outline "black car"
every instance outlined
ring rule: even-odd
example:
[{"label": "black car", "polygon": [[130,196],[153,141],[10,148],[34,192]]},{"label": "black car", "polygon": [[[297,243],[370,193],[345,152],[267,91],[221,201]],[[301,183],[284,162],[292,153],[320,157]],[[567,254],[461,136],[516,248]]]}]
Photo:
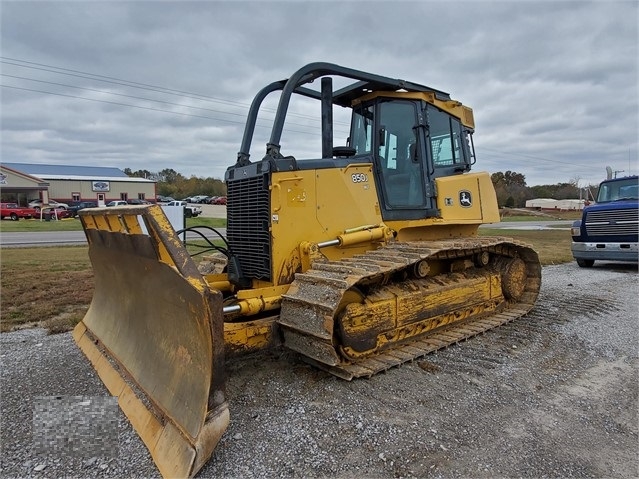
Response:
[{"label": "black car", "polygon": [[70,214],[71,217],[74,217],[78,215],[78,211],[85,208],[89,208],[96,207],[98,206],[97,202],[91,201],[83,201],[81,202],[77,202],[70,204],[68,210]]}]

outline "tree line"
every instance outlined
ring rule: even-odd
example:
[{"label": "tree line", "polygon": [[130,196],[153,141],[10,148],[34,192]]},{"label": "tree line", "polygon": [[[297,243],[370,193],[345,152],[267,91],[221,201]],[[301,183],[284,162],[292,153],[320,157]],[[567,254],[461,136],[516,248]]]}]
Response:
[{"label": "tree line", "polygon": [[[558,200],[567,199],[579,199],[592,200],[597,195],[598,185],[593,185],[579,189],[579,178],[572,179],[565,183],[543,185],[527,186],[524,174],[512,171],[492,173],[491,177],[497,196],[499,207],[524,207],[527,200],[538,198],[550,198]],[[157,172],[142,170],[133,171],[129,168],[125,168],[124,172],[129,176],[151,179],[157,182],[157,194],[163,196],[168,196],[178,199],[196,195],[221,196],[226,196],[226,185],[222,180],[215,178],[202,178],[194,176],[186,177],[172,169],[168,168]]]},{"label": "tree line", "polygon": [[550,198],[558,200],[569,199],[582,199],[592,201],[597,195],[598,189],[598,185],[590,185],[584,188],[578,186],[579,178],[572,179],[565,183],[561,183],[545,185],[526,186],[525,175],[520,173],[511,171],[493,173],[491,177],[497,196],[497,200],[500,207],[525,207],[526,201],[538,198]]},{"label": "tree line", "polygon": [[158,195],[172,197],[176,199],[180,199],[196,195],[217,196],[226,196],[226,185],[222,180],[215,178],[203,178],[194,176],[186,177],[174,170],[169,168],[156,172],[151,172],[147,170],[141,170],[133,171],[129,168],[124,168],[124,173],[131,177],[136,177],[150,179],[156,182],[156,190]]}]

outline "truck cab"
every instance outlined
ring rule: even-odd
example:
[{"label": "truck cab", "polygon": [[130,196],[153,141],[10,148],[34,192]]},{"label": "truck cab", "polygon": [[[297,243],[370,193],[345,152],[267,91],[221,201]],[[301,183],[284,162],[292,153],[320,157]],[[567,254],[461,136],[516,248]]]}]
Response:
[{"label": "truck cab", "polygon": [[574,222],[571,229],[572,241],[572,254],[580,267],[592,267],[596,261],[615,261],[637,263],[639,256],[638,242],[639,230],[639,176],[630,176],[621,178],[607,179],[600,184],[596,203],[584,208],[582,219]]}]

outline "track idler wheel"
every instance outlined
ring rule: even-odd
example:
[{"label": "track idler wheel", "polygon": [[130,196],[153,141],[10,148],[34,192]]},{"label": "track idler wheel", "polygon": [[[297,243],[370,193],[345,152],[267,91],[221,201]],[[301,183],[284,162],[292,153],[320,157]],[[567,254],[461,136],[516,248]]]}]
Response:
[{"label": "track idler wheel", "polygon": [[512,300],[518,300],[525,291],[527,278],[526,264],[521,258],[503,258],[497,262],[498,268],[501,273],[502,290],[506,298]]},{"label": "track idler wheel", "polygon": [[415,277],[420,278],[424,278],[428,276],[430,272],[430,266],[427,260],[425,259],[420,261],[413,265],[413,272]]}]

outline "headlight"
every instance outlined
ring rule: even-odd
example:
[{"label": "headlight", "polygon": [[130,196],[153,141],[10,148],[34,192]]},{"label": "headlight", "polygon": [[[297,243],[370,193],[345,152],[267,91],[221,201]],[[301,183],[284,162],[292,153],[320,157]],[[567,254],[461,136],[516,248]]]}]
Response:
[{"label": "headlight", "polygon": [[578,227],[571,227],[571,235],[574,236],[580,236],[580,228]]}]

